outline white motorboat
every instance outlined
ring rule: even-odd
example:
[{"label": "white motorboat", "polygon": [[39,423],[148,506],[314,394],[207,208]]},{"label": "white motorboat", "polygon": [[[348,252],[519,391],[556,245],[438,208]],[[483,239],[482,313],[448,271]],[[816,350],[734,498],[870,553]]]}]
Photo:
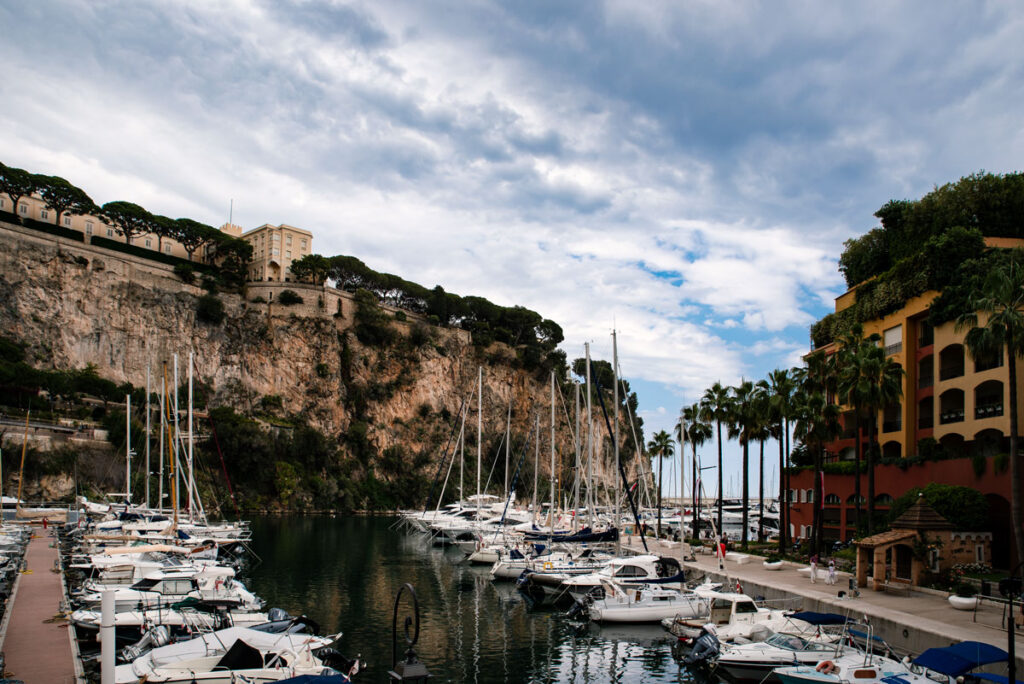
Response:
[{"label": "white motorboat", "polygon": [[116,667],[114,681],[118,684],[129,684],[141,681],[171,684],[236,684],[240,682],[260,683],[278,681],[302,675],[343,674],[352,675],[360,664],[349,661],[327,647],[339,638],[340,634],[324,637],[303,634],[269,633],[245,627],[233,627],[202,635],[194,639],[156,648],[142,655],[129,664]]},{"label": "white motorboat", "polygon": [[684,575],[678,559],[668,556],[640,555],[612,559],[599,571],[565,579],[563,586],[575,600],[581,600],[594,589],[602,586],[602,582],[610,580],[622,584],[632,585],[647,584],[659,584],[666,588],[683,589]]},{"label": "white motorboat", "polygon": [[709,600],[708,607],[704,613],[693,618],[675,617],[661,621],[662,625],[684,643],[691,643],[700,637],[702,627],[709,622],[716,626],[718,639],[722,642],[730,642],[740,638],[749,640],[758,632],[765,636],[771,632],[802,631],[809,630],[812,626],[800,619],[791,619],[787,611],[761,607],[750,597],[744,594],[715,591],[703,592]]},{"label": "white motorboat", "polygon": [[772,633],[763,640],[750,643],[728,645],[723,648],[717,660],[717,672],[735,684],[742,684],[779,681],[772,673],[775,668],[798,664],[815,665],[823,660],[838,657],[847,649],[837,632],[823,631],[823,627],[847,624],[847,618],[838,614],[801,612],[789,616],[813,626],[812,630],[798,633]]},{"label": "white motorboat", "polygon": [[87,583],[85,591],[75,597],[79,607],[98,608],[102,600],[102,593],[107,590],[115,591],[115,610],[122,610],[164,606],[189,599],[197,599],[248,611],[260,610],[262,602],[239,581],[219,568],[208,568],[200,572],[193,569],[174,569],[155,572],[129,586],[119,585],[103,585]]},{"label": "white motorboat", "polygon": [[650,623],[677,616],[693,617],[706,612],[706,599],[692,592],[666,588],[657,585],[641,586],[626,588],[614,582],[605,580],[602,584],[603,598],[586,597],[582,603],[590,619],[597,622]]}]

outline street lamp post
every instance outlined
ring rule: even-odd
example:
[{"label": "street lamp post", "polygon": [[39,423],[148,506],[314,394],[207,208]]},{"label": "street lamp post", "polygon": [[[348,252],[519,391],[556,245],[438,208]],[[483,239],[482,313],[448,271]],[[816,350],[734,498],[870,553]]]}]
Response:
[{"label": "street lamp post", "polygon": [[999,590],[1002,595],[1008,598],[1009,604],[1007,623],[1008,645],[1008,680],[1010,684],[1015,684],[1016,680],[1015,630],[1014,599],[1022,594],[1022,582],[1018,574],[1024,563],[1019,563],[1009,576],[999,581]]}]

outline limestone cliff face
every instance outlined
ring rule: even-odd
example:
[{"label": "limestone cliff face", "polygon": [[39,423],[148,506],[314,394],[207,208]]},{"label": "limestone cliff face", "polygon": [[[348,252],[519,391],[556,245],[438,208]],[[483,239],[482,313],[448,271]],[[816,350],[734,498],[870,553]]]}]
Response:
[{"label": "limestone cliff face", "polygon": [[[520,440],[540,415],[542,473],[549,471],[549,380],[518,368],[513,350],[496,346],[484,351],[473,346],[468,333],[391,319],[400,341],[386,348],[361,345],[352,330],[355,307],[347,292],[288,284],[304,298],[304,303],[293,307],[250,301],[258,296],[268,300],[275,289],[266,285],[252,287],[246,295],[220,294],[227,314],[222,324],[213,325],[197,320],[197,300],[204,292],[200,287],[184,284],[166,265],[44,235],[3,223],[0,227],[0,325],[6,334],[29,344],[29,357],[38,368],[81,368],[93,363],[102,377],[144,388],[149,367],[155,388],[162,378],[162,364],[177,354],[181,382],[191,351],[199,380],[211,385],[216,403],[249,412],[268,394],[282,398],[282,413],[303,415],[313,426],[330,435],[346,433],[354,419],[366,424],[367,435],[378,452],[399,444],[410,454],[426,454],[436,460],[464,400],[473,406],[466,423],[467,452],[475,456],[476,408],[475,388],[478,367],[483,367],[484,445],[492,449],[503,432],[510,401],[513,415],[512,433]],[[556,445],[567,469],[574,453],[567,418],[573,414],[573,397],[556,398]]]}]

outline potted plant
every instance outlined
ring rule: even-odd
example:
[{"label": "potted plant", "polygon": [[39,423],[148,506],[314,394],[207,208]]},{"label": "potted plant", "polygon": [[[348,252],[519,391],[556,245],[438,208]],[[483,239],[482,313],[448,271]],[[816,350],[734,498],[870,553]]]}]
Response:
[{"label": "potted plant", "polygon": [[778,554],[772,553],[765,558],[762,564],[765,569],[768,570],[776,571],[781,569],[783,564],[782,559]]},{"label": "potted plant", "polygon": [[973,584],[966,582],[960,582],[955,588],[954,593],[949,596],[948,600],[952,607],[959,610],[974,610],[977,604],[976,589]]}]

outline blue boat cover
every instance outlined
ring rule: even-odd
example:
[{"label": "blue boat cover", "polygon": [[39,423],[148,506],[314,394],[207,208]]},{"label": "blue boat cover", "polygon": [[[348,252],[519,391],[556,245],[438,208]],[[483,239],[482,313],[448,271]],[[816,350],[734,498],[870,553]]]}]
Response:
[{"label": "blue boat cover", "polygon": [[[1008,676],[988,673],[977,673],[971,676],[978,679],[994,682],[997,684],[1009,684],[1009,680]],[[1016,684],[1024,684],[1021,680],[1015,680]]]},{"label": "blue boat cover", "polygon": [[966,641],[948,647],[928,649],[913,661],[917,665],[954,677],[960,676],[979,666],[991,663],[1007,661],[1008,656],[1007,652],[989,644],[975,641]]},{"label": "blue boat cover", "polygon": [[[866,641],[869,637],[867,633],[862,631],[850,629],[848,633],[855,637]],[[877,636],[871,636],[870,639],[881,644],[886,645],[886,643],[881,637]]]},{"label": "blue boat cover", "polygon": [[789,618],[798,619],[816,626],[827,625],[845,625],[850,619],[845,616],[833,613],[824,613],[805,611],[795,613],[788,615]]}]

